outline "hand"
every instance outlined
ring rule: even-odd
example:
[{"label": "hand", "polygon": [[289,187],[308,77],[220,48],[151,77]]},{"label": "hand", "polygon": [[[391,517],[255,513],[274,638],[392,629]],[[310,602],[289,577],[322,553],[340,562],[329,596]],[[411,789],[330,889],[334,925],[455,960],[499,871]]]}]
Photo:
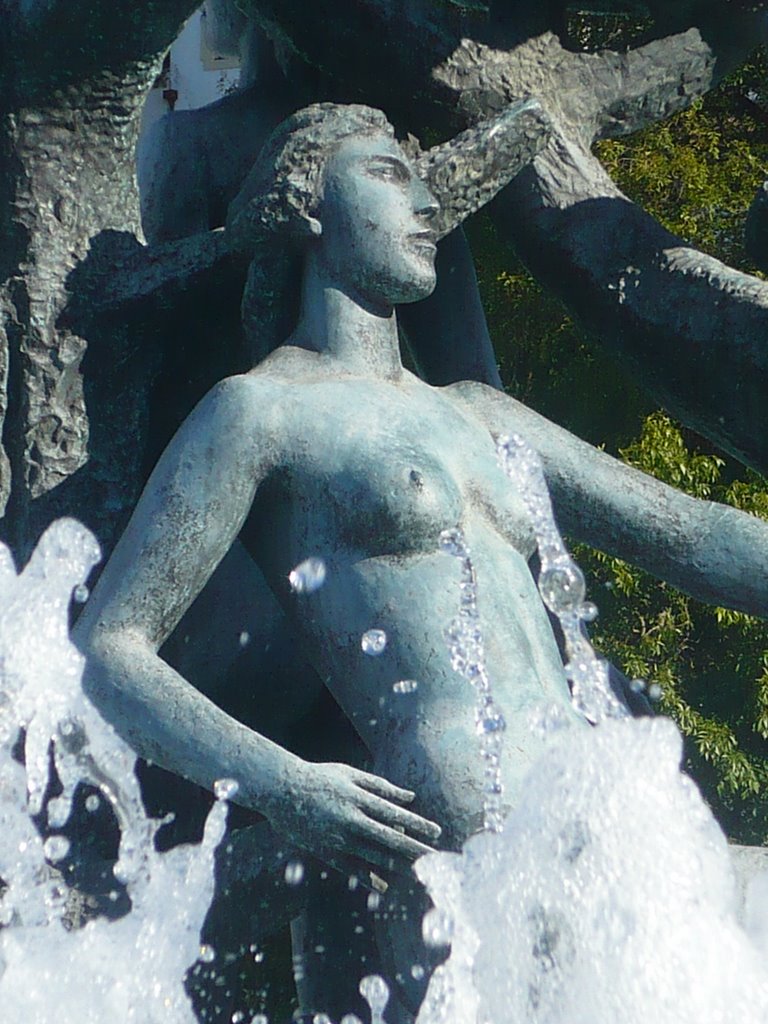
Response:
[{"label": "hand", "polygon": [[290,796],[268,812],[269,821],[277,831],[342,870],[359,871],[361,867],[409,872],[411,861],[434,850],[427,842],[435,841],[441,833],[440,826],[400,806],[414,800],[414,793],[396,786],[380,777],[343,764],[313,764],[302,762],[291,779]]}]

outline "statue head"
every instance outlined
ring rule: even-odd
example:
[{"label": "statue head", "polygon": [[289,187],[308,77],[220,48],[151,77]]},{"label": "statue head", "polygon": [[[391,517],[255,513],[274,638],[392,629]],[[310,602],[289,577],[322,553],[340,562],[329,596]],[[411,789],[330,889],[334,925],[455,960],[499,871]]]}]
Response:
[{"label": "statue head", "polygon": [[[434,289],[435,236],[429,224],[439,206],[394,137],[394,130],[382,112],[362,105],[314,104],[289,117],[273,132],[228,213],[227,228],[230,247],[254,257],[242,309],[247,334],[263,336],[258,346],[264,354],[264,328],[257,320],[269,319],[262,296],[268,292],[275,299],[281,288],[275,278],[288,252],[304,256],[309,246],[322,261],[334,280],[366,299],[394,304],[423,298]],[[294,317],[298,312],[298,292],[293,291]]]}]

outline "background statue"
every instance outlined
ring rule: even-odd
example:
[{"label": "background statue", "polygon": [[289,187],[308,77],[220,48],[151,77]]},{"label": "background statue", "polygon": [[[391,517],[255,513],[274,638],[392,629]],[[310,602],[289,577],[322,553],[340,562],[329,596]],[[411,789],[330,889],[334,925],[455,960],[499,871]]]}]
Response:
[{"label": "background statue", "polygon": [[[516,430],[535,434],[565,505],[585,507],[583,534],[599,545],[609,522],[620,550],[653,547],[656,570],[674,576],[681,543],[717,596],[726,567],[717,565],[721,543],[730,547],[730,572],[743,581],[751,572],[754,544],[766,545],[768,527],[746,515],[693,501],[581,443],[561,445],[563,434],[498,391],[476,382],[433,388],[402,367],[394,306],[424,298],[435,286],[434,257],[440,209],[381,114],[368,108],[319,105],[296,114],[275,131],[230,213],[232,243],[260,245],[269,231],[299,246],[304,262],[299,321],[288,340],[251,371],[219,383],[188,418],[160,461],[76,628],[88,660],[87,686],[104,713],[143,756],[208,787],[224,775],[240,781],[237,800],[264,814],[278,835],[339,867],[374,866],[390,882],[374,926],[382,969],[398,991],[393,1021],[410,1021],[425,985],[409,969],[430,959],[417,934],[424,899],[404,868],[431,840],[454,849],[481,825],[484,767],[476,751],[474,694],[454,670],[443,632],[457,611],[461,590],[456,563],[439,548],[440,532],[460,525],[471,547],[481,595],[488,666],[506,722],[502,768],[505,801],[511,806],[539,743],[528,727],[532,709],[552,701],[572,715],[558,644],[528,564],[535,546],[525,509],[496,462],[494,436]],[[258,564],[315,668],[361,739],[368,771],[341,764],[311,764],[229,717],[161,660],[156,652],[239,534]],[[330,964],[345,941],[314,905],[303,922],[316,963],[307,963],[302,993],[305,1010],[337,1016],[350,1009],[350,996]],[[311,594],[290,590],[289,573],[310,556],[324,560],[327,580]],[[368,968],[370,945],[363,940],[345,959],[345,976],[353,982]],[[372,656],[370,630],[382,630],[387,644]],[[418,684],[403,694],[396,684],[405,680]]]}]

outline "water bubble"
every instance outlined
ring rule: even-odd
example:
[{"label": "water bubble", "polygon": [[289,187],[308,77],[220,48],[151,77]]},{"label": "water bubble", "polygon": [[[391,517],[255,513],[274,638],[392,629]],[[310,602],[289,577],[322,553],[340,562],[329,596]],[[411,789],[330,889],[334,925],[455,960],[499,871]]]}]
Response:
[{"label": "water bubble", "polygon": [[259,1013],[252,1017],[250,1024],[269,1024],[267,1015]]},{"label": "water bubble", "polygon": [[389,987],[384,979],[379,975],[368,975],[361,980],[359,986],[359,992],[367,1002],[374,1018],[380,1017],[386,1007],[389,997]]},{"label": "water bubble", "polygon": [[424,978],[425,972],[424,967],[417,963],[412,965],[410,973],[415,980],[420,980]]},{"label": "water bubble", "polygon": [[552,704],[547,706],[536,708],[530,719],[530,727],[532,732],[541,739],[549,738],[570,727],[573,723],[573,719],[560,704]]},{"label": "water bubble", "polygon": [[647,684],[645,680],[641,678],[636,678],[631,680],[629,685],[632,692],[637,693],[642,693],[645,689]]},{"label": "water bubble", "polygon": [[459,527],[454,527],[442,531],[438,537],[440,549],[447,554],[457,557],[465,557],[467,553],[466,543],[463,532]]},{"label": "water bubble", "polygon": [[544,602],[551,611],[558,613],[574,612],[583,604],[586,590],[584,578],[579,568],[573,563],[569,561],[550,566],[542,570],[538,582],[538,587]]},{"label": "water bubble", "polygon": [[247,646],[250,641],[250,635],[248,631],[242,631],[239,636],[239,646],[243,647]]},{"label": "water bubble", "polygon": [[355,875],[350,875],[348,881],[348,887],[349,891],[354,891],[358,888],[359,882],[359,878]]},{"label": "water bubble", "polygon": [[656,701],[660,700],[663,694],[662,687],[657,683],[652,683],[648,688],[648,695],[651,700]]},{"label": "water bubble", "polygon": [[387,643],[387,636],[384,630],[378,629],[370,629],[364,633],[361,639],[361,647],[364,653],[370,656],[378,656],[385,650]]},{"label": "water bubble", "polygon": [[240,1024],[245,1018],[245,1013],[241,1011],[237,1011],[232,1014],[231,1019],[231,1024]]},{"label": "water bubble", "polygon": [[228,778],[215,780],[213,788],[214,794],[218,800],[230,800],[236,795],[239,789],[239,784],[236,780]]},{"label": "water bubble", "polygon": [[450,945],[454,932],[454,923],[452,917],[445,911],[439,908],[432,908],[425,914],[422,925],[422,931],[424,940],[427,945],[435,947]]},{"label": "water bubble", "polygon": [[344,1015],[341,1019],[340,1024],[364,1024],[356,1014],[350,1013]]},{"label": "water bubble", "polygon": [[331,1018],[327,1014],[323,1013],[316,1013],[312,1018],[312,1024],[332,1024]]},{"label": "water bubble", "polygon": [[367,898],[367,909],[370,911],[377,911],[381,902],[381,895],[377,892],[370,892]]},{"label": "water bubble", "polygon": [[101,803],[101,799],[97,794],[93,793],[88,796],[85,801],[85,806],[86,810],[92,813],[98,810]]},{"label": "water bubble", "polygon": [[55,797],[48,801],[47,808],[48,825],[53,828],[59,828],[64,826],[69,817],[71,809],[71,800],[63,796],[59,797]]},{"label": "water bubble", "polygon": [[201,944],[198,953],[198,959],[204,963],[210,963],[214,961],[216,953],[213,947],[208,944]]},{"label": "water bubble", "polygon": [[47,861],[54,862],[58,861],[65,858],[70,848],[70,841],[65,836],[55,835],[47,838],[43,845],[43,851]]},{"label": "water bubble", "polygon": [[312,593],[322,586],[326,578],[326,564],[320,557],[310,557],[303,561],[293,569],[289,575],[289,583],[294,593]]},{"label": "water bubble", "polygon": [[393,692],[400,694],[405,694],[412,693],[418,689],[418,682],[415,680],[405,679],[407,680],[401,680],[393,684]]},{"label": "water bubble", "polygon": [[286,865],[284,877],[286,884],[293,886],[300,884],[304,877],[304,864],[299,860],[290,860]]},{"label": "water bubble", "polygon": [[492,711],[481,716],[477,721],[476,730],[479,735],[485,735],[503,732],[506,728],[506,723],[504,717],[500,712]]},{"label": "water bubble", "polygon": [[579,613],[579,617],[586,622],[592,622],[596,620],[599,614],[599,610],[596,604],[586,600],[581,606]]},{"label": "water bubble", "polygon": [[86,602],[89,596],[89,588],[84,584],[80,584],[73,589],[73,598],[75,602],[82,604]]}]

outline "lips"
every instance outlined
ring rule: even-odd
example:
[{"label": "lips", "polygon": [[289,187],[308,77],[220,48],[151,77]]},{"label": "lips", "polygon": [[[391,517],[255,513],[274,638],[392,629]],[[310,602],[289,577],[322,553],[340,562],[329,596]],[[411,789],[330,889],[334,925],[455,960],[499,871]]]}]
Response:
[{"label": "lips", "polygon": [[409,243],[418,251],[428,254],[434,254],[436,251],[436,236],[434,232],[426,230],[409,235]]}]

